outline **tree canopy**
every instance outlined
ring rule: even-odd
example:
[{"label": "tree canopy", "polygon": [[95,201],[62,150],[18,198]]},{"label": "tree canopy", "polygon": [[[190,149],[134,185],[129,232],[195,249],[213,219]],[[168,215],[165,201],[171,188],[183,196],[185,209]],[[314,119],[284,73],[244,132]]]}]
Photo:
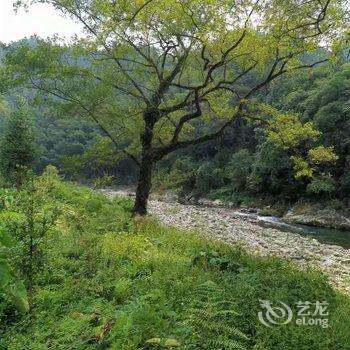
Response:
[{"label": "tree canopy", "polygon": [[[285,1],[277,0],[171,1],[159,0],[137,1],[100,1],[37,0],[30,3],[47,3],[83,24],[87,36],[76,39],[73,45],[64,45],[57,39],[41,41],[34,47],[24,44],[11,50],[5,60],[7,69],[2,73],[4,82],[25,84],[57,102],[64,101],[65,110],[94,120],[115,145],[134,160],[140,167],[140,187],[138,211],[143,214],[146,210],[145,203],[148,196],[153,164],[174,150],[201,143],[218,137],[238,118],[255,118],[247,110],[250,101],[258,91],[279,76],[317,65],[331,58],[333,53],[341,48],[347,36],[345,23],[349,23],[345,2],[340,0]],[[325,55],[311,62],[304,61],[305,53],[315,52],[324,46]],[[202,133],[196,126],[199,121],[210,126],[209,131]]]}]

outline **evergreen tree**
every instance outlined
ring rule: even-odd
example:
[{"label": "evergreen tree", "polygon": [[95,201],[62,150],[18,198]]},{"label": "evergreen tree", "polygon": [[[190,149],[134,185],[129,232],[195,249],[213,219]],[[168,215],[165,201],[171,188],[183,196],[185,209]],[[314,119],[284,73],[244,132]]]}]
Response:
[{"label": "evergreen tree", "polygon": [[35,158],[35,147],[30,116],[27,110],[24,106],[20,106],[12,111],[7,122],[5,133],[0,145],[0,171],[6,183],[17,187],[21,185],[24,179],[24,177],[27,171],[32,165]]}]

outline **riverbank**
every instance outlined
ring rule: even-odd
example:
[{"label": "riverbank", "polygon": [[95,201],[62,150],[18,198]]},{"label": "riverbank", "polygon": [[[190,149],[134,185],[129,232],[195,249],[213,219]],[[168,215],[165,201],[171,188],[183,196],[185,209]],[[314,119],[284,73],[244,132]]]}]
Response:
[{"label": "riverbank", "polygon": [[196,199],[191,197],[187,198],[178,198],[169,192],[165,192],[167,194],[155,196],[158,198],[165,199],[165,201],[169,201],[169,197],[174,202],[178,201],[184,204],[194,204],[212,207],[225,207],[238,209],[243,212],[254,213],[264,216],[276,216],[281,218],[286,223],[296,224],[347,231],[350,231],[350,214],[349,209],[341,208],[334,208],[334,204],[325,202],[323,203],[316,203],[304,200],[299,201],[293,205],[281,205],[273,207],[270,206],[252,207],[239,206],[235,205],[231,202],[226,202],[219,199],[212,200],[205,198]]},{"label": "riverbank", "polygon": [[302,201],[295,204],[283,217],[284,220],[291,223],[295,223],[299,224],[310,225],[321,227],[326,227],[350,231],[350,218],[347,212],[328,207],[317,203],[302,202]]},{"label": "riverbank", "polygon": [[[329,276],[334,285],[350,294],[350,250],[334,245],[321,243],[313,238],[302,236],[298,234],[284,231],[269,227],[263,227],[255,218],[243,217],[231,209],[227,208],[188,205],[172,202],[168,197],[166,202],[154,195],[149,202],[149,213],[166,226],[172,226],[187,230],[195,229],[215,239],[231,244],[239,244],[245,247],[248,251],[262,255],[277,255],[291,260],[305,268],[312,266],[320,269]],[[132,191],[121,191],[105,190],[104,193],[110,196],[133,196]]]}]

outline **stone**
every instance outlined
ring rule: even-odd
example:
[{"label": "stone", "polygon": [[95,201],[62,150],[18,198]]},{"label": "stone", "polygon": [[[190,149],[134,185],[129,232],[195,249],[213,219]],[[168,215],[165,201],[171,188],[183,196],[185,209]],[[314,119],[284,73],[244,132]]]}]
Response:
[{"label": "stone", "polygon": [[344,213],[335,210],[330,208],[323,207],[319,204],[313,204],[306,202],[299,202],[295,205],[284,215],[283,220],[287,222],[308,225],[324,227],[333,228],[343,230],[350,230],[350,217]]}]

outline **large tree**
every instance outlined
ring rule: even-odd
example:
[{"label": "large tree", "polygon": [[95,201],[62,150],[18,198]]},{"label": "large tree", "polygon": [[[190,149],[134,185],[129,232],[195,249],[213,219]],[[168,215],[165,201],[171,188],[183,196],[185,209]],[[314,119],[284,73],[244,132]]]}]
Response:
[{"label": "large tree", "polygon": [[[11,50],[6,59],[8,76],[3,78],[28,86],[65,103],[66,110],[94,120],[117,147],[134,160],[139,165],[139,177],[134,208],[134,214],[145,214],[151,185],[152,170],[155,163],[173,151],[217,138],[239,118],[256,118],[247,112],[251,99],[270,82],[283,74],[290,74],[299,69],[315,66],[327,58],[322,58],[310,63],[303,61],[305,53],[315,51],[322,45],[330,56],[332,48],[338,48],[345,35],[348,19],[345,1],[339,0],[144,0],[35,0],[30,3],[49,3],[64,15],[71,16],[83,26],[87,36],[75,40],[74,44],[66,47],[56,39],[41,41],[34,47],[22,45]],[[250,78],[259,76],[259,81]]]}]

